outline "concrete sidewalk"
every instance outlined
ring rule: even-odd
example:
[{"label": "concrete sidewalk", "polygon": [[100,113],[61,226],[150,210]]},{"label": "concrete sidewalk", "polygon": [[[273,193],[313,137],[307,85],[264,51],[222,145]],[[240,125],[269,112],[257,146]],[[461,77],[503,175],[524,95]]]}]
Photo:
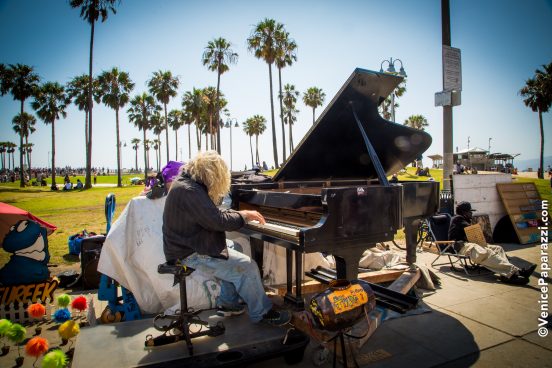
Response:
[{"label": "concrete sidewalk", "polygon": [[[539,337],[537,333],[540,310],[540,290],[537,286],[536,272],[528,285],[520,287],[501,283],[492,274],[478,275],[467,279],[463,273],[451,271],[448,265],[433,268],[441,278],[442,284],[436,293],[425,297],[423,301],[432,308],[432,312],[385,321],[361,349],[358,356],[358,364],[367,367],[515,367],[552,367],[552,336]],[[515,256],[538,264],[540,250],[539,245],[526,246],[513,244],[504,247],[510,256]],[[316,367],[311,358],[316,355],[317,344],[311,340],[302,363],[296,367]],[[259,368],[285,366],[284,358],[277,358],[250,366]],[[418,263],[429,266],[436,254],[418,252]],[[330,356],[324,366],[331,366],[332,361]],[[440,261],[447,261],[442,257]]]}]

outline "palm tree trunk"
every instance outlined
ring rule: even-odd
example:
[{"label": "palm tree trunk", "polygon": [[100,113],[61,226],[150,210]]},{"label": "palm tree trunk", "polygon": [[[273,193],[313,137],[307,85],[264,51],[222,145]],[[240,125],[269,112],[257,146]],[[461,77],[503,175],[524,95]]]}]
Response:
[{"label": "palm tree trunk", "polygon": [[291,109],[290,107],[290,111],[288,114],[289,133],[290,147],[290,156],[293,151],[294,149],[293,143],[292,128],[292,122]]},{"label": "palm tree trunk", "polygon": [[283,152],[283,160],[285,163],[286,159],[286,150],[285,127],[283,115],[282,90],[282,89],[281,68],[278,68],[279,80],[279,93],[280,113],[280,117],[282,129]]},{"label": "palm tree trunk", "polygon": [[178,130],[179,129],[175,130],[175,150],[176,152],[175,157],[175,161],[178,161]]},{"label": "palm tree trunk", "polygon": [[144,180],[146,181],[147,179],[148,163],[146,145],[147,141],[146,140],[146,129],[143,129],[143,137],[144,155],[144,160],[145,166],[144,170],[145,178]]},{"label": "palm tree trunk", "polygon": [[[221,76],[220,69],[218,72],[217,82],[216,99],[216,109],[217,107],[216,114],[216,124],[217,144],[217,151],[219,155],[221,154],[221,150],[220,131],[220,125],[219,123],[220,119],[219,98],[220,77]],[[220,64],[220,59],[219,61],[219,66]]]},{"label": "palm tree trunk", "polygon": [[544,149],[544,132],[543,127],[542,112],[540,108],[539,109],[539,120],[540,130],[541,142],[540,149],[539,176],[538,174],[539,179],[544,179],[543,155]]},{"label": "palm tree trunk", "polygon": [[121,169],[120,148],[120,141],[119,120],[119,110],[117,107],[116,112],[116,130],[117,150],[117,185],[118,187],[122,187],[121,173]]},{"label": "palm tree trunk", "polygon": [[94,31],[95,27],[95,22],[92,16],[91,29],[89,61],[89,75],[88,98],[88,112],[89,116],[88,123],[88,138],[86,164],[86,170],[85,183],[84,188],[88,189],[92,187],[91,176],[91,167],[92,145],[92,112],[93,108],[92,87],[93,56]]},{"label": "palm tree trunk", "polygon": [[188,124],[188,135],[189,151],[189,159],[191,159],[191,130],[190,125],[192,124]]},{"label": "palm tree trunk", "polygon": [[250,134],[249,138],[250,136],[250,147],[251,155],[251,159],[252,169],[254,165],[253,151],[252,148],[252,137]]},{"label": "palm tree trunk", "polygon": [[260,160],[258,148],[258,134],[254,135],[256,136],[256,161],[258,167],[260,163]]},{"label": "palm tree trunk", "polygon": [[[168,122],[167,107],[165,103],[164,105],[165,119],[165,123],[166,141],[166,152],[167,164],[169,161],[169,146],[168,127]],[[159,166],[161,166],[161,160],[160,158]]]},{"label": "palm tree trunk", "polygon": [[29,145],[28,140],[28,136],[25,136],[26,153],[26,157],[28,166],[29,178],[31,181],[32,177],[31,162],[30,158],[30,154],[29,150],[32,148]]},{"label": "palm tree trunk", "polygon": [[51,160],[52,168],[52,189],[57,189],[56,182],[55,162],[55,121],[54,119],[51,123],[52,127],[52,156]]},{"label": "palm tree trunk", "polygon": [[[23,159],[23,132],[21,128],[20,130],[20,148],[19,146],[20,154],[20,171],[19,169],[20,175],[20,187],[24,188],[25,184],[24,180]],[[22,99],[21,102],[21,118],[23,118],[24,106],[24,99]]]},{"label": "palm tree trunk", "polygon": [[273,157],[274,155],[275,168],[278,168],[279,166],[277,147],[276,133],[275,122],[274,108],[273,97],[273,93],[272,74],[271,65],[273,64],[268,63],[269,69],[269,78],[270,92],[271,114],[272,133],[273,149]]},{"label": "palm tree trunk", "polygon": [[157,164],[157,170],[159,173],[161,166],[161,160],[162,156],[161,151],[161,143],[160,136],[158,133],[157,138],[158,136],[159,146],[159,156]]},{"label": "palm tree trunk", "polygon": [[315,107],[313,107],[313,126],[315,122]]},{"label": "palm tree trunk", "polygon": [[[85,167],[88,160],[88,147],[89,143],[88,134],[88,120],[89,116],[88,114],[88,110],[85,110],[85,152]],[[86,182],[86,178],[85,179],[85,184]],[[86,176],[86,172],[85,175]]]},{"label": "palm tree trunk", "polygon": [[137,160],[138,162],[137,156],[138,156],[137,152],[138,146],[135,146],[135,169],[137,173],[138,171],[138,165]]},{"label": "palm tree trunk", "polygon": [[[197,119],[196,122],[195,126],[196,130],[196,136],[197,148],[199,152],[201,149],[201,134],[200,134],[198,126],[199,126],[199,119]],[[191,153],[190,151],[190,155],[191,157]]]}]

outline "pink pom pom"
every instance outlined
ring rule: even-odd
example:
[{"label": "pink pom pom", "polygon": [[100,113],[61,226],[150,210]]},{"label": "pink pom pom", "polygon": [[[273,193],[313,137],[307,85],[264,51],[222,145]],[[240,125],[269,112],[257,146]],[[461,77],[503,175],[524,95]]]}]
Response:
[{"label": "pink pom pom", "polygon": [[72,308],[82,312],[83,311],[87,309],[87,301],[85,297],[83,296],[78,296],[80,297],[77,297],[72,301],[71,306]]},{"label": "pink pom pom", "polygon": [[32,317],[38,319],[38,318],[42,318],[46,314],[46,310],[44,306],[39,303],[35,303],[30,305],[27,309],[28,314]]}]

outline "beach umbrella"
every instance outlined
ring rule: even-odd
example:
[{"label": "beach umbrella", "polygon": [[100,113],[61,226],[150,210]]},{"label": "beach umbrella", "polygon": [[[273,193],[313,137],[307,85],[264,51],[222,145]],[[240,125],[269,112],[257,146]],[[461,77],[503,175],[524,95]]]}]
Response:
[{"label": "beach umbrella", "polygon": [[10,227],[16,224],[20,220],[31,220],[37,222],[39,225],[47,230],[47,234],[49,235],[58,228],[56,226],[40,219],[29,212],[25,210],[19,208],[0,201],[0,242],[4,240],[5,235],[10,231]]}]

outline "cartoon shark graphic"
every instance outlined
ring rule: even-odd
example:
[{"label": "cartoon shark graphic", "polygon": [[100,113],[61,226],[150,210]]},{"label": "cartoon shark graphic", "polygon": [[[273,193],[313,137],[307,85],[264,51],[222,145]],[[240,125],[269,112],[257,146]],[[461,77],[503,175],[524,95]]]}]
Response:
[{"label": "cartoon shark graphic", "polygon": [[50,258],[47,240],[47,231],[34,221],[28,220],[21,220],[11,227],[9,232],[5,237],[2,246],[6,252],[13,253],[8,262],[0,271],[0,284],[8,286],[11,285],[33,283],[46,281],[49,277],[49,271],[47,265]]}]

